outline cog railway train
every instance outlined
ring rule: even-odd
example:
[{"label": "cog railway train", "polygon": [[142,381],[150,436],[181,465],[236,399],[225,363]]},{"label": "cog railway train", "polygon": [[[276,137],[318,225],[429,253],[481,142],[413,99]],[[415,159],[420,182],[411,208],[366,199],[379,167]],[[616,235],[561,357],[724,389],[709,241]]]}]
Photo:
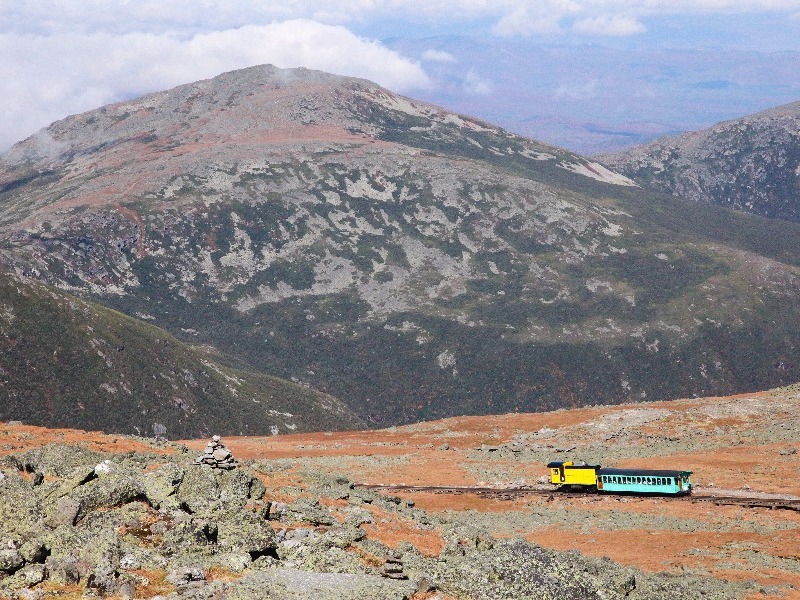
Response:
[{"label": "cog railway train", "polygon": [[558,485],[560,489],[578,489],[611,493],[623,493],[661,495],[691,495],[692,485],[690,479],[692,471],[680,470],[657,470],[604,468],[599,465],[575,464],[571,461],[565,462],[552,462],[547,465],[550,471],[551,483]]}]

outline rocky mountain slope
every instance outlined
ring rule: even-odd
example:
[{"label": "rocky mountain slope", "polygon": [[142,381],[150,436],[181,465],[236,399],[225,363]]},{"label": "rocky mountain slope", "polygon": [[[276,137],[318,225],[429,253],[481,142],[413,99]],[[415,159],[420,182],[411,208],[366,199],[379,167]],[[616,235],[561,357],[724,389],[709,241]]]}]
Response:
[{"label": "rocky mountain slope", "polygon": [[731,121],[724,122],[705,130],[662,139],[618,154],[601,155],[602,162],[634,179],[641,184],[691,200],[713,204],[774,218],[800,222],[800,101]]},{"label": "rocky mountain slope", "polygon": [[[458,418],[372,431],[224,438],[239,466],[220,472],[193,461],[206,444],[206,438],[175,443],[0,422],[0,594],[5,598],[104,596],[127,598],[236,598],[465,600],[521,598],[634,600],[649,599],[786,600],[800,598],[800,570],[797,559],[798,512],[696,501],[710,494],[759,498],[799,498],[800,483],[774,473],[796,471],[800,385],[785,388],[734,397],[692,399],[540,413]],[[691,499],[555,492],[547,481],[545,464],[552,459],[586,460],[609,466],[692,470],[696,494]],[[360,484],[481,486],[495,491],[452,494],[405,490],[375,491]],[[523,486],[548,492],[540,495],[509,495],[508,488]]]},{"label": "rocky mountain slope", "polygon": [[64,119],[0,156],[0,259],[13,270],[158,324],[180,339],[211,346],[251,369],[288,378],[341,397],[359,416],[374,423],[405,423],[438,416],[492,413],[764,388],[800,378],[800,307],[786,299],[797,297],[800,260],[800,225],[770,221],[652,193],[592,161],[427,104],[397,96],[369,82],[310,71],[256,67]]},{"label": "rocky mountain slope", "polygon": [[[0,271],[0,418],[47,426],[77,426],[99,430],[148,435],[156,433],[173,437],[202,435],[212,430],[232,434],[262,434],[326,428],[359,428],[363,423],[336,399],[284,380],[222,366],[213,354],[191,348],[155,326],[16,275]],[[156,424],[166,428],[155,432]]]}]

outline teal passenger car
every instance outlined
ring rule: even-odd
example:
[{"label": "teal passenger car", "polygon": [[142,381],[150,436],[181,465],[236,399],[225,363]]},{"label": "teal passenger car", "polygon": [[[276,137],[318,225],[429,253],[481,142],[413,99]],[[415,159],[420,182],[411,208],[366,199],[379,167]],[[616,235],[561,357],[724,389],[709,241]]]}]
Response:
[{"label": "teal passenger car", "polygon": [[597,489],[601,492],[670,495],[680,495],[691,494],[691,484],[690,477],[693,471],[602,468],[597,471]]}]

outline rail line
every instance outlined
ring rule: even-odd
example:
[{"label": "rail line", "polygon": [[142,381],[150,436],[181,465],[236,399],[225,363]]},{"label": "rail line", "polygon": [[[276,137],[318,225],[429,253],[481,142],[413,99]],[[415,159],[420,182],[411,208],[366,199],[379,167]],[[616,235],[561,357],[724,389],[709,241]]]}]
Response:
[{"label": "rail line", "polygon": [[357,487],[379,491],[416,492],[424,492],[438,494],[475,494],[482,497],[499,500],[512,500],[519,497],[529,495],[542,495],[554,499],[559,498],[582,497],[626,497],[655,498],[694,502],[706,502],[718,505],[731,505],[752,508],[783,509],[800,511],[800,499],[729,496],[699,495],[679,496],[653,496],[614,494],[598,494],[598,492],[572,491],[562,491],[555,489],[528,488],[526,487],[504,488],[473,486],[425,486],[356,484]]}]

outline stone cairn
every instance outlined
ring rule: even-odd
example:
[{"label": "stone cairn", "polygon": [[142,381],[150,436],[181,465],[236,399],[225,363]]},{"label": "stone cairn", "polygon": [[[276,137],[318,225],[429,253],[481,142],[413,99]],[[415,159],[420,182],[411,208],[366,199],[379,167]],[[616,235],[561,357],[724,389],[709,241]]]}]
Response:
[{"label": "stone cairn", "polygon": [[407,580],[408,576],[404,572],[403,562],[400,557],[399,553],[390,551],[387,555],[384,565],[380,569],[380,575],[387,578],[399,580]]},{"label": "stone cairn", "polygon": [[204,450],[203,454],[194,459],[194,464],[206,466],[214,468],[230,470],[236,467],[236,462],[231,453],[222,442],[219,435],[214,435]]}]

